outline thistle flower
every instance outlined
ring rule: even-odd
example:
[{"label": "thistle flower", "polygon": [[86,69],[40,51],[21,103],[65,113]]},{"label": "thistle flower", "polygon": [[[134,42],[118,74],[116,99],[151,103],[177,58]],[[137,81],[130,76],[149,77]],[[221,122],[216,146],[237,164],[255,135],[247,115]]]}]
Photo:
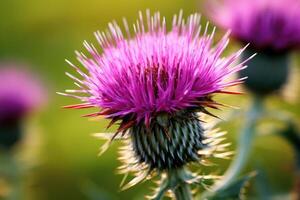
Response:
[{"label": "thistle flower", "polygon": [[209,3],[210,7],[209,11],[211,11],[209,14],[213,21],[223,28],[232,30],[232,36],[245,43],[250,43],[252,47],[258,50],[267,49],[271,51],[286,51],[293,48],[300,48],[300,24],[297,19],[300,17],[300,0],[254,0],[250,2],[249,0],[241,0],[237,1],[231,0],[222,0],[223,3],[215,6]]},{"label": "thistle flower", "polygon": [[[225,57],[220,57],[228,44],[228,32],[217,44],[213,44],[214,31],[208,35],[208,24],[201,35],[200,15],[196,14],[189,16],[186,22],[182,17],[182,13],[174,16],[171,30],[167,31],[165,18],[161,18],[158,12],[152,16],[147,10],[145,23],[141,12],[139,18],[133,26],[134,34],[130,33],[126,20],[123,21],[127,39],[123,36],[123,32],[116,22],[109,23],[109,32],[95,32],[96,38],[102,50],[100,54],[93,44],[83,43],[90,55],[89,57],[77,51],[77,59],[87,69],[86,74],[78,67],[69,62],[82,78],[78,78],[67,73],[75,82],[79,89],[75,90],[67,90],[60,94],[77,98],[84,103],[65,107],[78,109],[95,107],[101,110],[84,116],[90,117],[103,116],[112,120],[108,127],[117,122],[121,122],[116,132],[110,139],[125,138],[126,145],[122,147],[121,159],[126,163],[121,169],[122,173],[135,172],[137,177],[128,184],[126,188],[144,179],[153,172],[161,173],[165,172],[170,173],[182,168],[189,163],[202,161],[206,156],[213,154],[217,157],[227,156],[227,153],[220,153],[228,144],[212,147],[222,142],[217,137],[223,135],[215,132],[211,133],[205,133],[203,123],[199,118],[199,112],[214,116],[206,108],[212,108],[216,109],[223,104],[213,101],[212,96],[217,93],[236,94],[236,92],[231,92],[225,89],[240,83],[245,79],[227,80],[230,75],[245,68],[244,62],[238,64],[238,58],[244,49]],[[176,172],[172,174],[183,182],[191,179],[191,175]],[[174,188],[168,181],[167,189]]]},{"label": "thistle flower", "polygon": [[26,115],[41,105],[44,100],[44,93],[40,84],[36,77],[26,70],[12,63],[1,63],[0,66],[0,132],[0,146],[6,148],[10,148],[20,139],[21,135],[20,127],[20,123]]},{"label": "thistle flower", "polygon": [[[231,0],[224,0],[219,4],[213,4],[212,1],[208,2],[209,10],[208,14],[214,22],[225,29],[231,29],[233,36],[243,43],[250,43],[250,48],[248,48],[245,57],[250,54],[251,55],[257,51],[258,55],[248,63],[248,68],[241,72],[241,77],[248,76],[248,78],[245,82],[246,87],[256,94],[261,95],[265,95],[276,91],[282,87],[287,80],[289,71],[288,67],[289,63],[288,53],[292,50],[300,47],[300,24],[298,20],[300,17],[300,0],[241,0],[237,1]],[[272,76],[269,72],[272,71]]]}]

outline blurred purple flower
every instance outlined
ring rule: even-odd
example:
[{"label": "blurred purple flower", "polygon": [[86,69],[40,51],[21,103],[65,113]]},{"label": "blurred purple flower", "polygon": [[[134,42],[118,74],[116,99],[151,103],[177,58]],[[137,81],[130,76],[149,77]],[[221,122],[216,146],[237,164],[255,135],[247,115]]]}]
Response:
[{"label": "blurred purple flower", "polygon": [[300,47],[300,0],[223,0],[219,1],[208,1],[208,14],[213,21],[225,29],[231,29],[234,37],[245,43],[250,43],[251,46],[259,50],[265,49],[273,51],[284,51]]},{"label": "blurred purple flower", "polygon": [[35,77],[32,73],[18,65],[11,63],[0,63],[0,123],[5,125],[9,123],[14,123],[18,121],[27,114],[33,110],[37,108],[44,102],[45,98],[45,93],[37,77]]},{"label": "blurred purple flower", "polygon": [[115,23],[110,23],[108,32],[97,32],[95,35],[103,51],[99,53],[94,46],[84,42],[86,48],[91,56],[86,56],[82,53],[77,52],[77,58],[87,70],[86,74],[76,66],[70,63],[82,78],[77,78],[68,73],[66,74],[76,81],[79,90],[67,90],[65,95],[77,98],[85,103],[81,104],[68,106],[66,108],[84,108],[95,107],[102,108],[102,111],[85,116],[96,116],[103,115],[111,119],[113,123],[119,120],[123,120],[118,131],[121,132],[142,121],[148,126],[157,115],[164,113],[171,115],[181,110],[200,111],[208,113],[204,108],[209,107],[216,108],[219,104],[211,99],[211,95],[215,93],[230,93],[224,88],[239,84],[244,78],[228,81],[227,77],[244,68],[244,63],[237,63],[242,50],[225,57],[220,57],[229,42],[227,33],[217,44],[213,45],[214,32],[209,36],[206,28],[200,37],[200,16],[196,14],[190,16],[185,23],[181,16],[174,16],[172,29],[167,31],[165,19],[161,20],[158,12],[151,17],[147,11],[147,19],[145,24],[141,13],[138,22],[133,26],[135,34],[131,36],[126,20],[124,26],[128,39],[124,38],[121,28]]}]

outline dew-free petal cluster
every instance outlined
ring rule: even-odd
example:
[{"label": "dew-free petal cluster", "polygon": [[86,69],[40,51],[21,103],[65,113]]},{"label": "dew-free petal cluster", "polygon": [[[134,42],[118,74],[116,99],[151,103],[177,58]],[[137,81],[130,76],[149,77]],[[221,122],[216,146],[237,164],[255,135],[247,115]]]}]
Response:
[{"label": "dew-free petal cluster", "polygon": [[[226,93],[225,88],[240,83],[242,79],[231,80],[227,79],[234,73],[244,68],[244,62],[238,64],[238,59],[243,49],[225,57],[221,56],[227,46],[229,33],[217,42],[214,42],[214,31],[209,35],[208,26],[201,28],[199,14],[190,15],[186,21],[182,18],[182,13],[174,16],[170,30],[168,31],[165,18],[161,18],[159,12],[152,15],[147,11],[145,16],[139,12],[139,18],[131,30],[124,19],[122,28],[115,22],[109,24],[109,29],[105,32],[96,32],[95,35],[100,48],[86,42],[83,43],[90,55],[77,52],[77,58],[85,69],[85,71],[71,63],[81,77],[68,74],[79,88],[75,90],[67,90],[65,95],[72,96],[80,99],[84,103],[67,107],[72,108],[79,108],[98,107],[103,110],[87,116],[103,115],[114,120],[127,119],[133,123],[143,121],[147,124],[160,113],[171,114],[181,110],[190,109],[198,109],[207,106],[215,107],[217,103],[212,101],[209,97],[214,93]],[[133,125],[128,122],[127,126]]]},{"label": "dew-free petal cluster", "polygon": [[300,16],[300,0],[222,0],[219,1],[208,1],[209,8],[207,13],[214,22],[226,29],[231,29],[233,36],[246,43],[250,43],[254,47],[258,49],[268,49],[276,51],[282,51],[294,48],[300,48],[300,24],[299,20]]}]

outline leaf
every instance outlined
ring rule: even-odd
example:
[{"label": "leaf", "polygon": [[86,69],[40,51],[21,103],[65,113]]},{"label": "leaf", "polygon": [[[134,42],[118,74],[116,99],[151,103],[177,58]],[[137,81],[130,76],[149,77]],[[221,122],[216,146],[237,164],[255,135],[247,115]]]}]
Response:
[{"label": "leaf", "polygon": [[284,138],[291,144],[295,151],[297,158],[296,156],[297,162],[297,166],[300,170],[300,131],[296,123],[297,122],[292,121],[288,121],[287,124],[286,128],[282,130],[279,134]]},{"label": "leaf", "polygon": [[207,199],[211,200],[234,200],[243,198],[241,197],[247,184],[250,180],[252,178],[256,175],[256,172],[251,172],[251,173],[245,176],[238,179],[239,180],[234,181],[225,188],[221,190],[217,191],[218,192],[214,194]]}]

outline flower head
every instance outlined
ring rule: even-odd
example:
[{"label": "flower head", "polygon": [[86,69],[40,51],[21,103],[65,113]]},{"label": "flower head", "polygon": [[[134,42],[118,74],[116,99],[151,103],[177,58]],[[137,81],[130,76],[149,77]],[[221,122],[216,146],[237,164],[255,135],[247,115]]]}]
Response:
[{"label": "flower head", "polygon": [[300,17],[300,0],[242,0],[222,0],[222,3],[215,5],[210,1],[208,4],[210,8],[208,14],[217,24],[226,29],[231,29],[234,37],[245,43],[249,43],[258,50],[266,49],[278,52],[300,47],[300,24],[298,20]]},{"label": "flower head", "polygon": [[41,84],[37,77],[33,75],[30,71],[24,69],[22,65],[17,64],[9,62],[2,62],[0,65],[0,150],[9,150],[13,148],[22,138],[22,134],[21,123],[27,114],[38,108],[43,103],[45,99],[45,93]]},{"label": "flower head", "polygon": [[13,123],[20,120],[25,115],[42,104],[44,100],[44,92],[40,83],[34,75],[28,71],[12,63],[1,63],[0,72],[0,124]]},{"label": "flower head", "polygon": [[242,79],[228,81],[227,77],[244,68],[244,63],[236,64],[238,57],[242,50],[222,59],[221,55],[228,43],[228,33],[218,43],[213,46],[213,35],[208,35],[206,29],[200,38],[200,16],[196,14],[189,17],[186,23],[182,20],[181,14],[178,18],[174,17],[172,28],[168,33],[166,29],[165,19],[161,20],[158,12],[153,17],[147,16],[147,21],[145,25],[141,16],[140,20],[134,27],[135,35],[130,38],[128,28],[125,24],[129,39],[125,39],[119,26],[114,23],[109,24],[110,32],[106,34],[98,32],[95,35],[103,51],[99,54],[94,46],[84,43],[91,56],[89,57],[77,52],[78,59],[89,72],[84,74],[78,67],[71,64],[84,79],[80,80],[69,74],[76,82],[81,90],[70,90],[66,92],[79,92],[85,96],[68,94],[81,100],[85,103],[68,107],[75,108],[98,107],[103,110],[87,116],[103,115],[114,120],[126,120],[132,125],[143,121],[147,125],[160,113],[174,114],[178,111],[188,109],[201,111],[206,107],[214,107],[219,105],[210,98],[213,93],[226,93],[225,88],[240,83]]},{"label": "flower head", "polygon": [[[243,49],[226,57],[220,57],[228,43],[228,33],[215,45],[213,40],[214,32],[209,36],[207,25],[201,34],[200,15],[196,14],[190,15],[186,22],[182,17],[182,13],[174,16],[171,31],[167,30],[165,18],[161,18],[158,12],[151,16],[147,10],[145,23],[141,12],[137,23],[133,25],[134,34],[132,35],[126,21],[124,19],[124,27],[127,39],[123,35],[121,29],[115,22],[109,24],[109,31],[94,33],[102,50],[100,54],[94,45],[83,42],[90,55],[88,56],[77,52],[77,57],[80,63],[87,69],[86,74],[78,67],[70,63],[82,78],[78,78],[68,73],[66,74],[76,82],[79,89],[75,90],[68,90],[62,94],[80,99],[84,103],[65,107],[78,109],[94,107],[101,108],[99,112],[86,115],[91,117],[102,115],[111,120],[110,125],[121,120],[120,126],[117,131],[110,139],[124,137],[126,144],[122,149],[120,159],[126,163],[120,170],[125,173],[134,171],[139,176],[129,183],[129,187],[143,178],[153,171],[167,171],[180,168],[191,162],[200,162],[202,158],[215,151],[223,151],[226,145],[216,148],[209,148],[223,141],[215,138],[223,134],[210,135],[206,133],[198,115],[199,112],[215,116],[207,111],[206,107],[217,108],[221,105],[212,99],[212,95],[216,93],[236,93],[227,91],[226,88],[240,83],[244,79],[228,80],[229,76],[244,68],[244,62],[238,64],[238,59]],[[216,157],[223,157],[229,154],[214,153]]]}]

